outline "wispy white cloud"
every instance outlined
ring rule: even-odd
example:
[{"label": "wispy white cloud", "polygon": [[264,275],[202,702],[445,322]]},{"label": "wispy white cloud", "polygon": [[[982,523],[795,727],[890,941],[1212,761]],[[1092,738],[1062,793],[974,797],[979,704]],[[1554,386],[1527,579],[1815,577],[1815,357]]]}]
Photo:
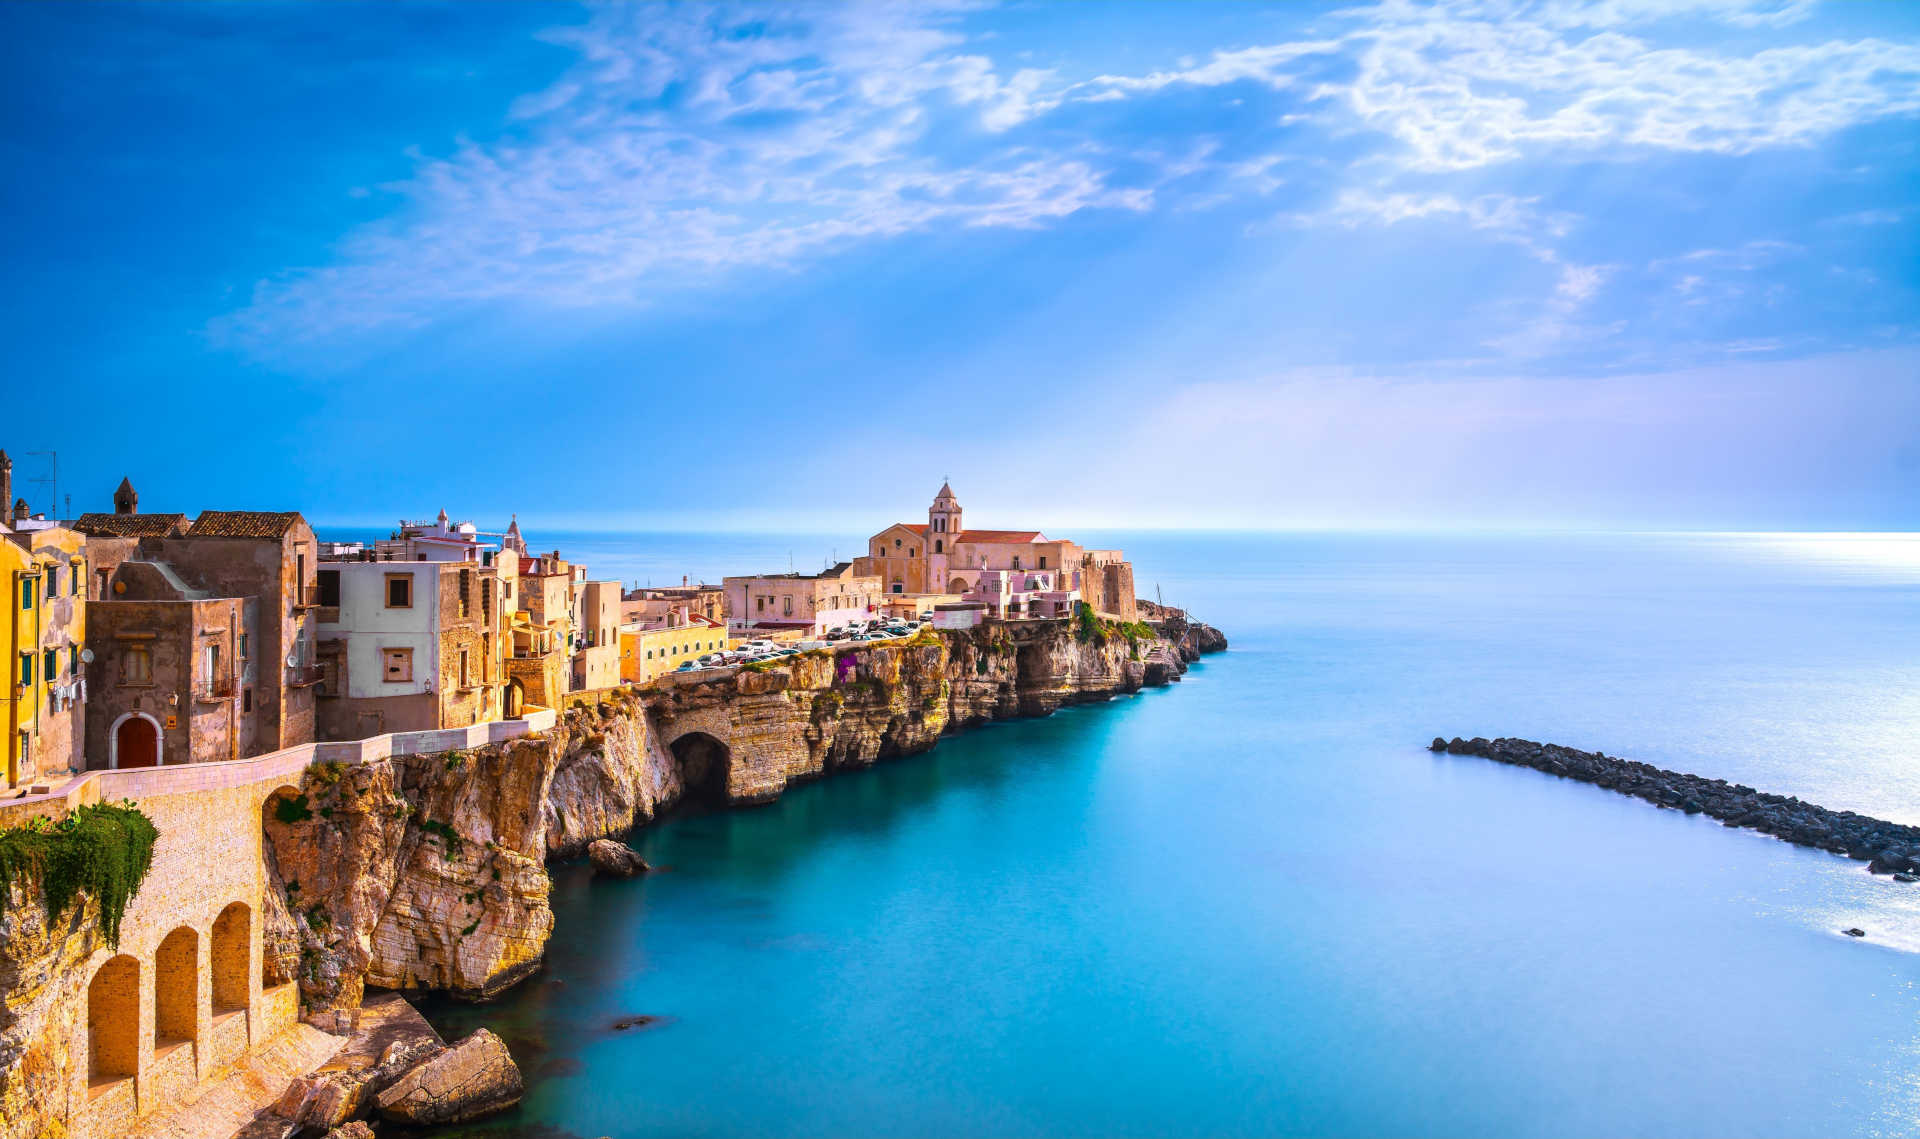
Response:
[{"label": "wispy white cloud", "polygon": [[1234,47],[1138,75],[1068,76],[1069,63],[1008,69],[962,32],[961,8],[935,5],[609,7],[547,37],[577,54],[577,63],[550,85],[510,101],[503,137],[418,157],[411,177],[380,189],[396,203],[391,217],[345,236],[328,262],[258,281],[245,308],[214,323],[216,336],[258,347],[428,322],[463,306],[507,302],[560,306],[628,305],[746,268],[785,268],[862,243],[941,227],[1042,228],[1083,210],[1203,209],[1293,190],[1281,164],[1301,158],[1297,139],[1223,149],[1203,140],[1117,147],[1066,110],[1109,114],[1087,104],[1152,99],[1173,88],[1253,84],[1285,94],[1287,125],[1307,122],[1342,141],[1345,156],[1315,173],[1333,204],[1295,218],[1348,227],[1450,221],[1522,249],[1557,272],[1547,304],[1564,320],[1603,291],[1614,267],[1564,258],[1561,239],[1580,220],[1529,195],[1436,190],[1483,169],[1554,151],[1618,161],[1657,151],[1730,155],[1809,143],[1852,125],[1920,112],[1920,44],[1862,38],[1763,47],[1673,46],[1666,29],[1713,21],[1772,37],[1808,16],[1808,0],[1389,0],[1331,15],[1296,40]]},{"label": "wispy white cloud", "polygon": [[[1003,78],[987,58],[966,52],[938,6],[865,5],[841,8],[606,8],[585,25],[549,36],[579,53],[580,62],[554,85],[515,101],[510,112],[524,133],[495,144],[466,143],[446,157],[421,158],[413,178],[385,188],[405,204],[392,220],[350,236],[333,265],[293,271],[257,285],[249,308],[220,322],[215,333],[256,342],[317,337],[429,320],[454,305],[516,298],[557,306],[634,302],[654,291],[744,266],[783,266],[863,240],[936,227],[1033,227],[1088,208],[1145,209],[1152,191],[1117,186],[1083,153],[994,144],[991,137],[1053,106],[1048,72],[1029,68]],[[982,139],[965,161],[944,159],[924,144],[934,117],[950,107],[974,114]]]},{"label": "wispy white cloud", "polygon": [[1628,29],[1692,14],[1746,27],[1781,27],[1804,19],[1812,5],[1709,0],[1675,3],[1629,0],[1588,4],[1518,0],[1460,0],[1431,4],[1390,0],[1343,13],[1353,26],[1339,37],[1222,51],[1192,67],[1135,77],[1103,76],[1090,85],[1101,93],[1157,91],[1173,85],[1217,86],[1248,81],[1279,89],[1303,84],[1301,62],[1336,54],[1357,62],[1353,77],[1316,82],[1311,97],[1338,102],[1361,122],[1402,142],[1401,164],[1422,171],[1462,170],[1517,159],[1530,152],[1561,146],[1619,158],[1651,150],[1743,154],[1770,147],[1802,145],[1859,122],[1920,112],[1920,46],[1872,39],[1793,45],[1733,55],[1699,47],[1658,47]]}]

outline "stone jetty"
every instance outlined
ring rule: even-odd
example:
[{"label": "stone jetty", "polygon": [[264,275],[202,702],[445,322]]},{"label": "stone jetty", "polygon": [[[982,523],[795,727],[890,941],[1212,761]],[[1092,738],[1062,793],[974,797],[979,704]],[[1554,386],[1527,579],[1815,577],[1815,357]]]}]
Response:
[{"label": "stone jetty", "polygon": [[1920,880],[1920,827],[1899,824],[1847,811],[1835,811],[1796,798],[1762,792],[1748,786],[1669,770],[1604,754],[1520,739],[1434,738],[1430,751],[1475,756],[1589,783],[1689,814],[1705,814],[1730,827],[1753,829],[1798,845],[1821,849],[1868,863],[1870,871],[1908,882]]}]

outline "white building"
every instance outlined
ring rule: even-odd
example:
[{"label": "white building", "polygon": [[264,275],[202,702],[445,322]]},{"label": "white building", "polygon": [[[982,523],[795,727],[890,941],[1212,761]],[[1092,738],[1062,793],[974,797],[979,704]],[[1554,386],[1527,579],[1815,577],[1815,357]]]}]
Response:
[{"label": "white building", "polygon": [[1035,618],[1061,618],[1073,616],[1080,595],[1078,590],[1058,588],[1057,576],[1053,571],[986,569],[980,571],[972,588],[964,595],[967,601],[984,603],[989,616],[1002,619]]}]

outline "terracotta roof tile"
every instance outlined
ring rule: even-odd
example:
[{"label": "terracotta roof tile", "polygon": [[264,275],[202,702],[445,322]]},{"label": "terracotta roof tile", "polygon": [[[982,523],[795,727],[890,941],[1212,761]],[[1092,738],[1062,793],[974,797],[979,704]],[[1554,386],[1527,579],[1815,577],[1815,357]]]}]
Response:
[{"label": "terracotta roof tile", "polygon": [[72,524],[73,529],[90,536],[136,537],[159,537],[171,535],[186,527],[186,516],[180,513],[124,514],[110,513],[85,513]]},{"label": "terracotta roof tile", "polygon": [[955,535],[955,540],[961,542],[1022,543],[1031,543],[1045,540],[1043,534],[1037,531],[989,530],[967,529]]},{"label": "terracotta roof tile", "polygon": [[304,521],[298,512],[235,511],[209,510],[200,513],[187,533],[187,537],[214,537],[275,539],[282,538],[295,524]]}]

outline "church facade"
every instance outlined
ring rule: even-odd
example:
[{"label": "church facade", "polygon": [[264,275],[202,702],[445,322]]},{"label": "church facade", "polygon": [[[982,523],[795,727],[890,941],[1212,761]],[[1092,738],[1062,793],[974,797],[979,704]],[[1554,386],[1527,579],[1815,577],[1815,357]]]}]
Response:
[{"label": "church facade", "polygon": [[1137,620],[1131,568],[1119,550],[1089,550],[1070,540],[1050,538],[1037,529],[973,529],[966,527],[964,510],[949,485],[943,484],[930,506],[926,523],[894,523],[871,537],[866,554],[855,561],[854,572],[879,577],[884,595],[942,595],[965,597],[983,592],[983,579],[998,594],[1004,574],[1045,570],[1053,590],[1074,592],[1101,614],[1128,621]]}]

